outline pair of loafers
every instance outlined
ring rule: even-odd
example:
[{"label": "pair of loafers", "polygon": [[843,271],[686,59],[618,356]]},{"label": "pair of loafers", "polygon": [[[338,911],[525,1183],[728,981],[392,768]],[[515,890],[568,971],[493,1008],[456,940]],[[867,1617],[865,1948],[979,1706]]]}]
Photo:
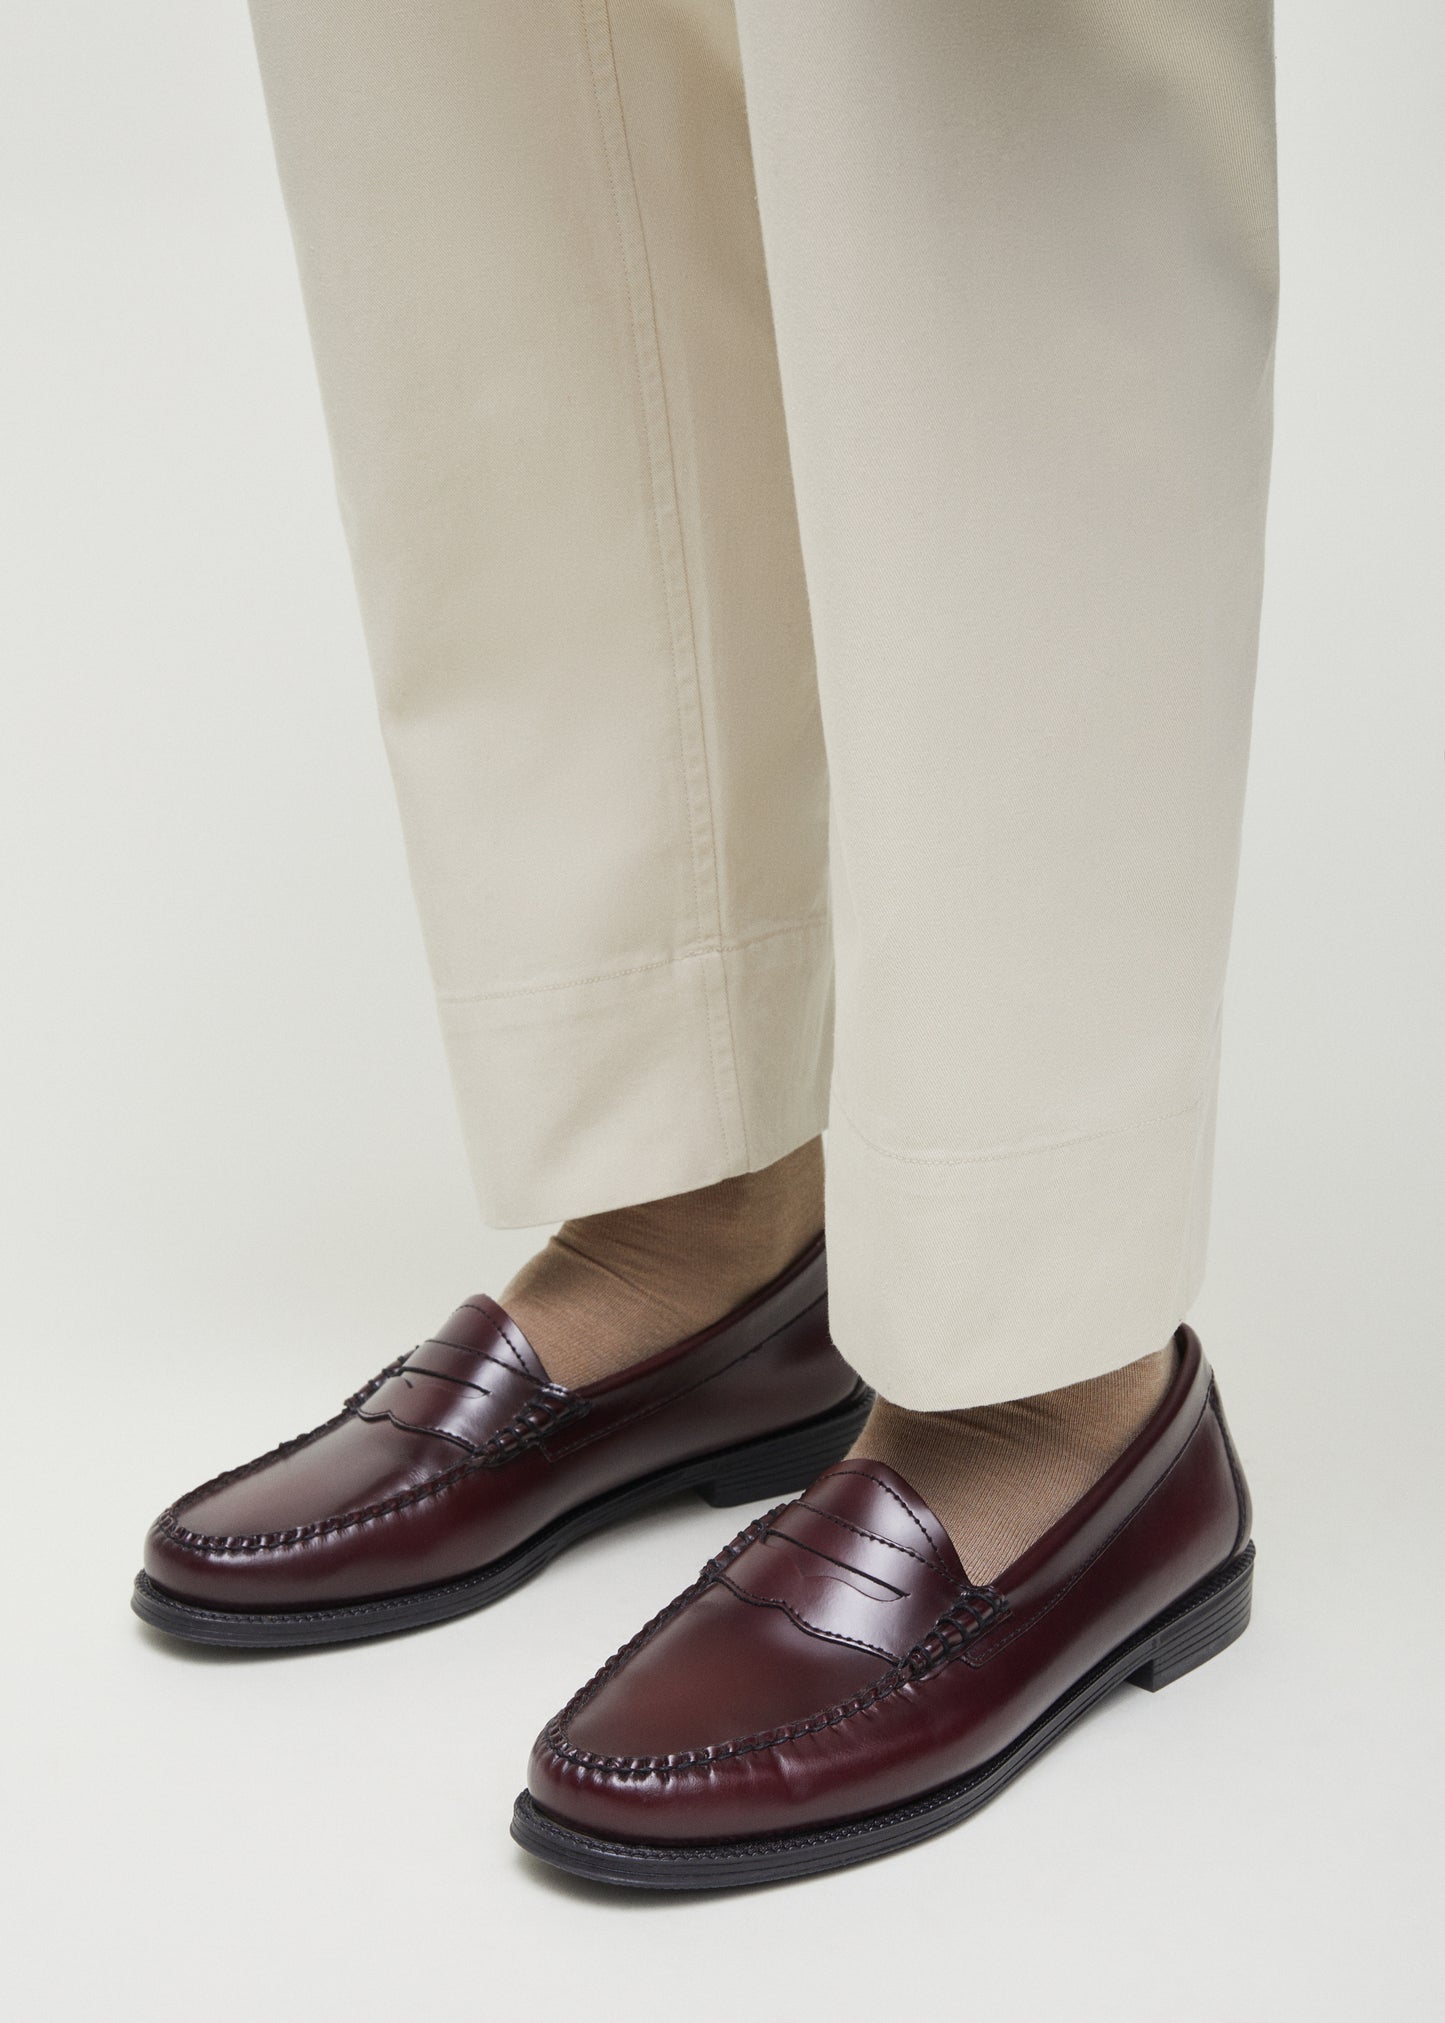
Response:
[{"label": "pair of loafers", "polygon": [[757,1883],[842,1867],[926,1838],[974,1812],[1102,1696],[1126,1680],[1154,1690],[1224,1649],[1248,1625],[1253,1561],[1248,1493],[1198,1338],[1181,1327],[1170,1391],[1130,1447],[1051,1530],[986,1587],[971,1582],[939,1520],[905,1480],[881,1464],[845,1460],[872,1400],[828,1336],[825,1256],[820,1238],[778,1279],[716,1325],[610,1378],[574,1391],[555,1385],[515,1322],[486,1296],[466,1302],[439,1333],[366,1383],[330,1421],[180,1498],[151,1527],[132,1606],[154,1628],[190,1640],[250,1650],[338,1642],[438,1621],[491,1603],[585,1533],[686,1488],[717,1504],[761,1504],[805,1490],[750,1520],[686,1589],[611,1658],[538,1737],[511,1828],[522,1847],[558,1867],[601,1882],[671,1891]]}]

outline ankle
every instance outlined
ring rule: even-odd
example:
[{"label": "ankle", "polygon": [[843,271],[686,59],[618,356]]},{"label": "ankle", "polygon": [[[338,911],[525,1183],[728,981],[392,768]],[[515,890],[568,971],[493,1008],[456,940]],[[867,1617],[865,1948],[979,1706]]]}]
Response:
[{"label": "ankle", "polygon": [[854,1455],[885,1463],[902,1476],[932,1508],[950,1536],[972,1580],[982,1583],[993,1579],[1036,1540],[1108,1469],[1142,1428],[1164,1396],[1175,1369],[1173,1344],[1122,1368],[1052,1392],[967,1410],[935,1413],[914,1412],[880,1399],[853,1450]]},{"label": "ankle", "polygon": [[571,1387],[595,1381],[711,1325],[788,1267],[821,1229],[823,1220],[823,1167],[821,1139],[814,1139],[763,1170],[732,1177],[688,1193],[568,1221],[515,1276],[500,1297],[555,1381]]}]

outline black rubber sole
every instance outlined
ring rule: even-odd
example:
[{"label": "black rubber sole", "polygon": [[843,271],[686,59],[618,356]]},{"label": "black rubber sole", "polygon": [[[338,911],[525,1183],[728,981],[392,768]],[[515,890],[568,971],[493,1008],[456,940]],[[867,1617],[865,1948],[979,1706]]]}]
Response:
[{"label": "black rubber sole", "polygon": [[667,1845],[610,1841],[573,1830],[548,1815],[524,1791],[514,1808],[511,1835],[526,1851],[576,1876],[615,1886],[652,1890],[704,1890],[762,1884],[821,1873],[879,1857],[945,1831],[981,1808],[1102,1698],[1126,1681],[1156,1691],[1218,1654],[1241,1635],[1249,1623],[1255,1548],[1250,1542],[1234,1560],[1201,1583],[1087,1673],[1004,1751],[963,1777],[897,1807],[800,1834],[777,1834],[753,1840]]},{"label": "black rubber sole", "polygon": [[369,1638],[441,1621],[485,1607],[525,1582],[576,1540],[679,1492],[694,1490],[715,1506],[768,1501],[803,1488],[848,1450],[867,1417],[874,1394],[861,1384],[840,1407],[782,1432],[660,1470],[597,1497],[562,1516],[512,1552],[463,1577],[371,1600],[307,1609],[242,1612],[203,1607],[172,1596],[142,1573],[137,1575],[131,1601],[133,1611],[152,1627],[187,1641],[235,1649],[288,1649]]}]

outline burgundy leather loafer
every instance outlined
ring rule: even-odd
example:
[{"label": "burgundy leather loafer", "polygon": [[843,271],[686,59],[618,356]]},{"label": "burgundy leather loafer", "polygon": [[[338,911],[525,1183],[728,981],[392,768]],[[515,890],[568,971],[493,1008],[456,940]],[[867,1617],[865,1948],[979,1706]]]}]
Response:
[{"label": "burgundy leather loafer", "polygon": [[354,1639],[462,1614],[500,1597],[580,1536],[675,1492],[694,1488],[717,1505],[762,1499],[799,1486],[851,1445],[872,1399],[828,1337],[824,1248],[821,1238],[783,1275],[719,1323],[611,1378],[572,1392],[550,1382],[534,1351],[503,1309],[484,1295],[461,1306],[439,1334],[389,1366],[319,1428],[193,1491],[161,1515],[149,1534],[132,1606],[149,1624],[189,1640],[240,1647],[294,1646]]},{"label": "burgundy leather loafer", "polygon": [[880,1464],[844,1461],[828,1469],[804,1496],[752,1522],[576,1696],[539,1739],[511,1830],[523,1848],[581,1876],[640,1888],[695,1889],[777,1880],[849,1865],[932,1835],[975,1811],[1100,1698],[1124,1680],[1157,1690],[1227,1647],[1248,1625],[1253,1556],[1249,1498],[1197,1337],[1181,1328],[1174,1384],[1148,1425],[1094,1488],[989,1587],[972,1586],[941,1524],[904,1480]]}]

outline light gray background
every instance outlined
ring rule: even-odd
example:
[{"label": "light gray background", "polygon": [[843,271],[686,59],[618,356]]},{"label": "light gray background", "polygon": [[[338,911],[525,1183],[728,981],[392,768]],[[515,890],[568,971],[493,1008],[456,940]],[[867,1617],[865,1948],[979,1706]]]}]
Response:
[{"label": "light gray background", "polygon": [[1442,419],[1445,16],[1433,0],[1293,0],[1279,16],[1285,269],[1276,474],[1256,753],[1232,985],[1212,1276],[1197,1318],[1218,1366],[1260,1507],[1256,1626],[1236,1651],[1158,1697],[1121,1693],[975,1823],[898,1860],[736,1901],[602,1900],[531,1868],[505,1836],[531,1735],[576,1683],[715,1548],[730,1519],[685,1503],[586,1545],[501,1608],[439,1631],[320,1655],[234,1662],[163,1649],[126,1612],[144,1523],[180,1489],[308,1425],[469,1291],[499,1284],[529,1240],[478,1232],[461,1163],[338,529],[304,330],[243,10],[236,0],[18,1],[3,8],[3,611],[4,1319],[9,1336],[5,1574],[6,1976],[29,2019],[683,2014],[696,2019],[948,2012],[988,2019],[1425,2017],[1439,2014],[1440,1505],[1442,1146]]}]

